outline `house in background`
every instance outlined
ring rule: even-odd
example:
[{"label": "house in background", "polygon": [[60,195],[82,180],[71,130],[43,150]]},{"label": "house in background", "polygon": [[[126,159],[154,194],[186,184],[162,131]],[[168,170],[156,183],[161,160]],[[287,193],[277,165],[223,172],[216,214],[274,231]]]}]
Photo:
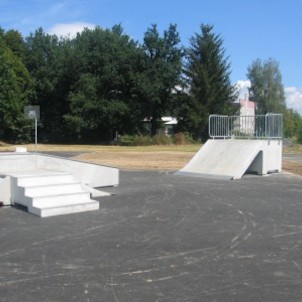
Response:
[{"label": "house in background", "polygon": [[239,100],[239,107],[240,105],[239,112],[239,117],[236,117],[234,121],[234,130],[239,132],[245,135],[253,135],[255,131],[256,122],[255,119],[255,111],[256,107],[255,102],[248,100]]},{"label": "house in background", "polygon": [[162,133],[166,135],[170,135],[174,133],[174,129],[178,123],[178,122],[177,118],[169,116],[165,117],[162,117],[161,120],[163,124],[162,131],[163,131]]},{"label": "house in background", "polygon": [[[162,119],[159,121],[161,125],[158,130],[158,134],[161,134],[169,136],[170,135],[174,134],[174,130],[178,123],[178,121],[176,117],[169,116],[165,116],[160,118]],[[146,118],[143,120],[147,127],[149,133],[150,132],[151,134],[151,126],[150,124],[151,120],[150,118]]]},{"label": "house in background", "polygon": [[[255,128],[255,116],[256,106],[255,102],[248,100],[243,100],[241,99],[234,104],[239,107],[239,117],[237,116],[233,122],[236,124],[235,129],[242,132],[242,131],[246,132],[245,134],[253,133]],[[161,125],[158,130],[158,134],[162,134],[168,136],[174,134],[176,126],[178,125],[178,120],[176,117],[168,116],[163,116],[160,121],[159,121]],[[151,119],[146,117],[143,121],[145,123],[148,133],[151,133],[151,129],[150,125]]]},{"label": "house in background", "polygon": [[255,116],[255,111],[256,107],[255,102],[248,100],[239,100],[240,110],[240,116]]}]

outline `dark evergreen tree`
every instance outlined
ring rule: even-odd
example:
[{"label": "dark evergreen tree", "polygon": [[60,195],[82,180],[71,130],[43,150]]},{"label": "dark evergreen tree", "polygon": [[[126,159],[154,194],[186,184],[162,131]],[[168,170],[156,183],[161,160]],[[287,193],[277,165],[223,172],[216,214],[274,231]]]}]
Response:
[{"label": "dark evergreen tree", "polygon": [[225,56],[225,51],[222,38],[218,35],[214,33],[212,25],[202,24],[200,27],[201,33],[194,36],[190,39],[190,46],[187,50],[186,63],[184,73],[188,92],[186,100],[186,104],[183,104],[183,109],[181,113],[182,117],[182,127],[192,133],[195,138],[207,139],[208,135],[208,118],[210,114],[233,114],[235,110],[233,103],[236,99],[235,88],[230,82],[230,64]]}]

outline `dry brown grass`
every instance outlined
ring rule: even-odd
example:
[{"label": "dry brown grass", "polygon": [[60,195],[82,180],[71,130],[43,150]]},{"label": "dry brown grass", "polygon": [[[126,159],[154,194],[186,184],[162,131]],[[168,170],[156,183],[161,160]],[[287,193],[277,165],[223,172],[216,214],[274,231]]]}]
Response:
[{"label": "dry brown grass", "polygon": [[283,150],[284,153],[297,154],[302,154],[302,144],[294,144],[287,147],[284,147]]},{"label": "dry brown grass", "polygon": [[282,166],[283,170],[287,171],[288,172],[302,176],[302,164],[300,163],[288,161],[283,161]]},{"label": "dry brown grass", "polygon": [[[177,170],[181,168],[191,159],[201,146],[199,145],[180,145],[158,146],[127,147],[119,146],[78,145],[54,145],[38,144],[38,151],[78,152],[84,153],[74,158],[89,162],[90,162],[114,166],[123,169],[150,169],[173,170]],[[296,163],[289,161],[283,161],[283,170],[296,174],[302,175],[302,164]],[[295,145],[291,147],[284,148],[284,153],[302,153],[302,145]],[[16,145],[10,145],[0,142],[0,151],[15,151]],[[35,151],[35,145],[32,144],[28,145],[21,145],[29,150],[27,151]]]},{"label": "dry brown grass", "polygon": [[[200,145],[169,145],[139,146],[135,146],[131,147],[125,146],[115,146],[93,145],[60,145],[42,144],[38,144],[37,151],[46,151],[69,152],[102,152],[121,153],[126,152],[126,153],[134,151],[137,152],[153,152],[162,151],[191,152],[195,152],[200,149]],[[17,145],[0,144],[0,151],[4,152],[8,151],[9,152],[15,151],[16,147],[20,147]],[[37,147],[33,144],[25,144],[21,147],[26,147],[28,151],[35,151]]]},{"label": "dry brown grass", "polygon": [[77,159],[89,162],[98,163],[115,166],[119,168],[128,169],[153,169],[172,170],[176,170],[181,168],[191,159],[195,152],[173,151],[133,151],[129,150],[128,152],[115,152],[105,151],[90,153],[83,154],[75,157]]}]

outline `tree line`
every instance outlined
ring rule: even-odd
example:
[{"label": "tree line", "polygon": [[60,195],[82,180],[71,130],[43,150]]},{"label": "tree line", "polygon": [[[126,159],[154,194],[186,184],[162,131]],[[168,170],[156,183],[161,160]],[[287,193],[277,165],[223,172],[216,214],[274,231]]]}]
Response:
[{"label": "tree line", "polygon": [[[127,135],[145,134],[147,130],[143,120],[149,118],[151,135],[155,135],[160,126],[160,117],[168,115],[178,117],[179,122],[177,131],[188,133],[197,139],[207,140],[208,114],[235,114],[237,109],[234,103],[237,98],[236,87],[230,83],[231,66],[225,52],[221,36],[215,33],[213,25],[201,24],[200,31],[192,36],[188,47],[182,47],[176,24],[171,24],[161,35],[156,25],[151,25],[145,33],[141,44],[125,33],[121,25],[116,25],[109,29],[98,28],[86,29],[74,37],[59,37],[47,34],[41,27],[25,38],[16,30],[0,30],[0,140],[16,143],[30,141],[33,135],[32,126],[33,122],[24,115],[24,107],[28,105],[40,105],[39,141],[55,143],[100,143],[112,141],[117,133]],[[280,112],[285,114],[287,136],[296,136],[301,125],[301,118],[298,113],[286,108],[281,75],[276,61],[272,59],[264,62],[257,58],[249,67],[247,76],[251,81],[250,95],[257,103],[258,113]]]}]

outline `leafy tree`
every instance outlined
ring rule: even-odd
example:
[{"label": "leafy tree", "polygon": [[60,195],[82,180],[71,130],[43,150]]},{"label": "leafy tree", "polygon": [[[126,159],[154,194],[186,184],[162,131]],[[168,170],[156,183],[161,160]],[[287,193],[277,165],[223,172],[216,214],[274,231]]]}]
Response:
[{"label": "leafy tree", "polygon": [[265,114],[269,112],[283,113],[286,108],[284,92],[284,88],[282,82],[282,78],[281,73],[279,69],[279,65],[277,61],[273,59],[269,59],[263,62],[260,59],[256,59],[248,68],[247,76],[251,83],[250,94],[252,99],[256,102],[257,106],[257,114]]},{"label": "leafy tree", "polygon": [[196,33],[190,40],[190,46],[187,50],[186,61],[184,73],[186,78],[187,88],[189,92],[184,104],[182,104],[183,108],[182,117],[182,127],[190,131],[195,138],[207,139],[208,135],[208,118],[210,114],[234,114],[235,108],[232,103],[236,100],[235,88],[230,84],[230,64],[225,56],[225,51],[222,38],[218,35],[214,33],[212,25],[203,24],[200,26],[201,34]]},{"label": "leafy tree", "polygon": [[283,112],[284,116],[284,136],[290,138],[291,138],[295,139],[302,143],[302,118],[297,111],[296,111],[292,109],[287,109]]},{"label": "leafy tree", "polygon": [[58,36],[46,34],[41,27],[26,39],[26,65],[34,80],[35,90],[35,97],[30,101],[34,105],[39,105],[41,114],[40,129],[41,141],[51,141],[56,142],[65,140],[66,134],[63,116],[68,110],[68,104],[67,99],[71,84],[68,80],[73,74],[70,70],[67,60],[65,44],[68,44],[63,40],[59,41]]},{"label": "leafy tree", "polygon": [[131,117],[135,110],[129,110],[132,106],[131,99],[131,94],[135,62],[138,50],[136,43],[123,33],[122,26],[118,25],[106,30],[97,27],[93,30],[87,29],[77,36],[73,42],[75,63],[76,69],[75,73],[77,78],[69,93],[70,111],[63,116],[70,130],[76,138],[80,138],[83,141],[88,141],[112,140],[115,132],[125,132],[130,131],[134,126]]},{"label": "leafy tree", "polygon": [[7,46],[10,48],[14,55],[18,56],[23,62],[25,55],[25,43],[21,34],[21,33],[15,30],[9,30],[4,33],[3,38]]},{"label": "leafy tree", "polygon": [[174,92],[175,88],[180,83],[183,49],[179,46],[180,40],[176,25],[171,24],[161,38],[156,25],[152,25],[147,31],[144,36],[144,42],[142,46],[143,54],[142,52],[139,71],[135,74],[135,87],[133,91],[135,96],[140,119],[151,118],[151,134],[155,135],[159,126],[158,122],[162,116],[171,112],[175,104]]},{"label": "leafy tree", "polygon": [[28,141],[30,138],[30,122],[24,115],[24,106],[28,104],[29,99],[33,92],[32,81],[28,72],[28,71],[21,60],[7,45],[2,35],[0,35],[0,118],[1,124],[0,139],[11,142],[17,142]]},{"label": "leafy tree", "polygon": [[80,80],[77,82],[75,91],[70,93],[70,105],[71,113],[64,116],[72,133],[76,134],[78,139],[85,142],[99,142],[103,139],[107,140],[112,139],[113,133],[109,130],[118,129],[118,125],[121,121],[125,113],[128,109],[126,104],[121,100],[116,99],[108,100],[101,96],[99,92],[99,85],[100,79],[90,74],[82,74]]}]

